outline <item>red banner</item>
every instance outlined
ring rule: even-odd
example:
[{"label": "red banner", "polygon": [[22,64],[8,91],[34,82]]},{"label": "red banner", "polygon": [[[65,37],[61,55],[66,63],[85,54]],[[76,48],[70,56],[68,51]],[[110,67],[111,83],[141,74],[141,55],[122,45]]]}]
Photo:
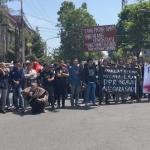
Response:
[{"label": "red banner", "polygon": [[99,26],[87,27],[83,28],[83,34],[84,46],[84,50],[87,52],[104,51],[116,50],[116,29],[115,25],[108,25],[104,26]]}]

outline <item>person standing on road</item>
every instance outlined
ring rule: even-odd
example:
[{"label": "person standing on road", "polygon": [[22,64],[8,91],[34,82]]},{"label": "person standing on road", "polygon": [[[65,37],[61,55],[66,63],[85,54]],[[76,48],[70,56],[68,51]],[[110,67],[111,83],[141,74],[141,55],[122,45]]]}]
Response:
[{"label": "person standing on road", "polygon": [[8,73],[9,73],[8,69],[7,69],[5,64],[3,62],[1,63],[0,64],[0,90],[1,98],[0,96],[1,102],[1,112],[3,113],[7,112],[5,110],[6,100],[8,85]]},{"label": "person standing on road", "polygon": [[96,83],[95,85],[97,78],[96,80],[97,74],[97,70],[95,66],[93,65],[93,61],[92,59],[88,59],[87,61],[87,65],[85,65],[85,67],[83,71],[83,80],[85,91],[84,95],[85,93],[84,100],[86,108],[88,106],[87,104],[89,101],[89,97],[91,98],[93,105],[96,105],[97,106],[96,102],[95,93]]},{"label": "person standing on road", "polygon": [[19,98],[20,103],[23,113],[24,111],[24,99],[21,93],[22,91],[23,82],[24,78],[24,71],[22,67],[19,67],[19,60],[15,60],[14,63],[14,67],[11,71],[10,73],[10,77],[12,85],[14,99],[15,105],[15,109],[13,110],[19,110],[18,99]]},{"label": "person standing on road", "polygon": [[45,69],[42,73],[41,80],[41,86],[47,91],[49,95],[48,100],[50,104],[51,102],[52,109],[56,108],[54,106],[54,90],[53,85],[54,77],[54,73],[51,69],[51,65],[52,64],[48,63],[45,65]]},{"label": "person standing on road", "polygon": [[56,74],[57,80],[56,79],[57,83],[58,97],[58,108],[60,108],[60,98],[62,95],[62,108],[66,107],[65,106],[65,99],[67,87],[67,79],[69,76],[68,69],[64,67],[64,60],[60,60],[59,62],[59,66],[56,70]]},{"label": "person standing on road", "polygon": [[142,80],[141,81],[142,77],[142,73],[140,65],[138,64],[138,60],[136,56],[135,55],[132,59],[131,68],[137,68],[139,72],[139,73],[136,80],[137,80],[137,93],[135,94],[131,94],[131,102],[136,99],[137,99],[137,102],[140,102],[141,101],[140,96],[140,92],[142,92],[142,82],[141,84]]},{"label": "person standing on road", "polygon": [[105,97],[106,105],[109,105],[110,104],[108,100],[109,98],[109,93],[103,93],[102,89],[103,89],[104,86],[103,81],[103,76],[102,72],[104,68],[109,67],[108,65],[108,61],[105,59],[104,58],[102,66],[100,63],[99,66],[99,83],[100,83],[99,87],[100,91],[99,98],[99,105],[101,105],[102,101],[103,99],[104,101],[104,95]]},{"label": "person standing on road", "polygon": [[78,65],[78,60],[76,57],[73,62],[73,66],[70,67],[69,72],[69,85],[71,89],[71,93],[70,98],[71,106],[74,107],[74,94],[75,96],[75,106],[79,106],[77,105],[79,98],[79,94],[81,86],[81,83],[80,78],[81,80],[80,68],[76,65]]},{"label": "person standing on road", "polygon": [[27,63],[27,69],[25,71],[25,75],[24,73],[25,79],[25,83],[24,87],[26,88],[31,86],[32,83],[37,83],[37,74],[36,70],[32,69],[32,64],[31,63]]},{"label": "person standing on road", "polygon": [[[122,101],[124,103],[126,103],[125,96],[125,94],[122,94],[116,93],[116,104],[118,104],[120,95],[121,95]],[[124,64],[124,60],[122,59],[120,59],[118,64],[117,67],[117,68],[122,69],[120,68],[125,68]]]}]

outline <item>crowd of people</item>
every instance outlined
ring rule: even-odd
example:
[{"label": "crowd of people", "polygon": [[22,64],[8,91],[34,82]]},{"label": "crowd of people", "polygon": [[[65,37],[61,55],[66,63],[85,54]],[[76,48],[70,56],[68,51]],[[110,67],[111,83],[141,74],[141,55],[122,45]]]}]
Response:
[{"label": "crowd of people", "polygon": [[[0,92],[1,96],[0,103],[0,108],[1,113],[5,113],[12,110],[17,111],[26,112],[28,104],[30,105],[33,113],[45,113],[46,111],[45,109],[46,105],[51,105],[51,109],[53,110],[57,107],[58,108],[65,108],[65,102],[70,92],[70,103],[71,107],[79,107],[79,98],[83,98],[83,104],[85,104],[85,107],[89,107],[88,103],[91,103],[95,106],[101,105],[105,101],[108,106],[110,104],[108,99],[112,99],[117,105],[121,97],[123,103],[127,102],[131,96],[130,101],[135,100],[140,101],[143,95],[145,98],[147,95],[142,93],[143,65],[149,65],[148,63],[144,64],[138,64],[138,60],[137,57],[133,57],[132,62],[125,62],[122,58],[116,64],[112,63],[108,63],[107,59],[102,61],[104,62],[97,64],[95,64],[92,59],[88,59],[86,64],[79,64],[77,57],[73,61],[72,66],[65,64],[65,60],[60,60],[59,63],[45,63],[43,66],[36,60],[32,62],[28,61],[24,64],[23,64],[18,60],[13,61],[13,67],[11,68],[4,63],[0,63]],[[103,86],[102,75],[102,69],[106,67],[125,68],[139,68],[138,83],[138,92],[134,94],[118,94],[102,93]],[[10,94],[12,90],[12,103],[10,100]],[[150,93],[148,96],[148,100],[150,100]]]}]

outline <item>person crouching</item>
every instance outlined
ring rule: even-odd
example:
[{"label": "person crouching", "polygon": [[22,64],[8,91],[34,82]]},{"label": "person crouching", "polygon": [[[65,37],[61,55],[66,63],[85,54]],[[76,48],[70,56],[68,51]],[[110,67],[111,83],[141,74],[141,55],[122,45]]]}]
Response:
[{"label": "person crouching", "polygon": [[26,98],[28,101],[29,99],[30,105],[32,108],[32,113],[44,113],[46,112],[45,108],[45,104],[47,97],[47,92],[42,88],[38,87],[37,83],[33,83],[32,82],[31,87],[24,89],[22,92],[23,95],[27,97]]}]

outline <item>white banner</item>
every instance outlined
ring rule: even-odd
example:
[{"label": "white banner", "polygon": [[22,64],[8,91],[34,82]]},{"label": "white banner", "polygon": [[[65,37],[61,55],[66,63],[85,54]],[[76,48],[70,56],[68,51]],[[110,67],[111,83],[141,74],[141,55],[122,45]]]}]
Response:
[{"label": "white banner", "polygon": [[150,66],[144,66],[144,75],[143,88],[143,93],[150,93]]}]

